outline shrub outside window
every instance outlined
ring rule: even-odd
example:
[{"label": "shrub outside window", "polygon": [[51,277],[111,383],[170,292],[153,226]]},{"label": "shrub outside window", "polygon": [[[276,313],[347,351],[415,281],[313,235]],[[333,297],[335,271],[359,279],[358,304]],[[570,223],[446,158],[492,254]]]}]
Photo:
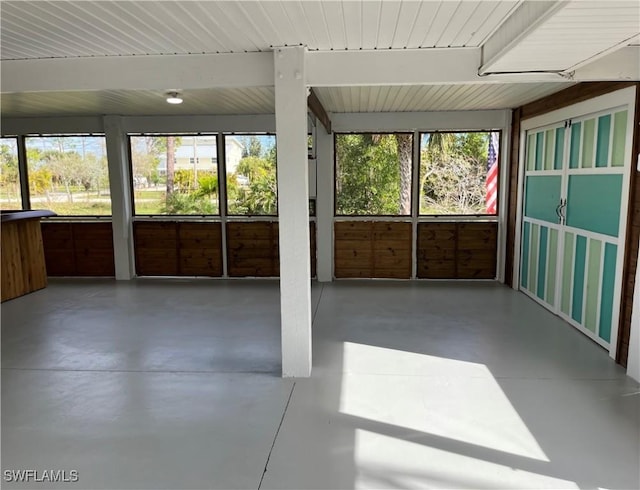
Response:
[{"label": "shrub outside window", "polygon": [[277,202],[276,136],[272,135],[258,134],[249,135],[225,135],[225,143],[227,191],[227,211],[229,215],[257,216],[255,215],[274,216],[278,215]]},{"label": "shrub outside window", "polygon": [[497,215],[499,132],[477,131],[479,132],[433,132],[421,134],[419,191],[420,195],[420,215]]},{"label": "shrub outside window", "polygon": [[18,163],[17,138],[6,137],[0,138],[0,209],[5,210],[17,210],[22,209],[22,202],[20,182],[20,176]]},{"label": "shrub outside window", "polygon": [[134,211],[135,215],[219,215],[219,196],[216,135],[146,135],[130,135],[130,148]]},{"label": "shrub outside window", "polygon": [[388,133],[384,134],[354,133],[354,134],[335,134],[335,181],[336,187],[335,214],[343,216],[376,215],[411,216],[412,196],[413,135],[409,133]]},{"label": "shrub outside window", "polygon": [[30,204],[33,209],[47,208],[63,216],[111,216],[111,203],[105,138],[101,136],[78,136],[46,136],[25,138],[27,165],[30,193]]}]

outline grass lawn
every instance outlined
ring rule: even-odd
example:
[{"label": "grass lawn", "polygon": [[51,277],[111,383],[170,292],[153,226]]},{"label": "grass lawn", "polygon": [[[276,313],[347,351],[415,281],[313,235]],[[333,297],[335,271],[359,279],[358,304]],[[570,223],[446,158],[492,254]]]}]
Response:
[{"label": "grass lawn", "polygon": [[[108,216],[112,214],[111,205],[108,195],[104,195],[99,198],[95,198],[87,196],[77,196],[73,203],[66,201],[58,201],[59,197],[48,202],[45,195],[36,195],[32,201],[32,209],[49,209],[61,216]],[[136,190],[134,193],[135,215],[164,215],[164,211],[166,194],[164,190],[157,190]],[[4,209],[12,209],[21,208],[20,204],[17,200],[15,203],[1,203]],[[198,213],[186,213],[183,215],[189,215],[198,216]],[[217,214],[217,204],[214,208]]]},{"label": "grass lawn", "polygon": [[111,203],[102,201],[100,202],[76,202],[72,203],[64,202],[58,202],[48,203],[44,202],[40,203],[35,203],[31,206],[35,209],[48,209],[56,213],[61,216],[107,216],[111,215]]},{"label": "grass lawn", "polygon": [[164,201],[166,193],[164,190],[144,190],[138,189],[134,191],[134,200],[160,200]]}]

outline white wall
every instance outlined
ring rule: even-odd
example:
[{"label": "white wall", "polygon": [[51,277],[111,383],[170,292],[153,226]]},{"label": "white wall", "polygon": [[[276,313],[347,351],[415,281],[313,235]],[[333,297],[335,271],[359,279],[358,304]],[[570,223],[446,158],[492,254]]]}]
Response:
[{"label": "white wall", "polygon": [[[640,383],[640,285],[637,272],[636,277],[633,299],[631,326],[629,345],[629,351],[627,365],[627,374]],[[640,249],[639,251],[638,260],[640,260]]]}]

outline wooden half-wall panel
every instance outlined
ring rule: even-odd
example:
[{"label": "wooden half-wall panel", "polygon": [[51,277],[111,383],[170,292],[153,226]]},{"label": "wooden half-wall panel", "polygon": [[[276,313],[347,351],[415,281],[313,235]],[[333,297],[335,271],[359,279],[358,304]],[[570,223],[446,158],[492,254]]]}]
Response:
[{"label": "wooden half-wall panel", "polygon": [[6,301],[43,288],[47,286],[47,279],[46,268],[43,253],[43,244],[39,219],[25,219],[2,223],[1,238],[2,251],[1,256],[2,278],[0,290],[1,294],[1,301]]},{"label": "wooden half-wall panel", "polygon": [[417,261],[417,277],[433,279],[494,279],[496,275],[497,237],[498,224],[494,222],[464,222],[430,223],[419,223],[418,228]]},{"label": "wooden half-wall panel", "polygon": [[96,276],[113,277],[115,273],[112,226],[110,222],[59,222],[52,221],[41,223],[42,235],[47,272],[48,276]]},{"label": "wooden half-wall panel", "polygon": [[136,266],[136,273],[140,276],[202,276],[217,277],[222,276],[222,240],[220,223],[188,223],[171,221],[134,222],[134,235]]},{"label": "wooden half-wall panel", "polygon": [[274,277],[279,275],[278,256],[278,228],[276,222],[228,222],[227,227],[227,269],[229,277]]},{"label": "wooden half-wall panel", "polygon": [[[227,269],[229,277],[278,277],[280,272],[279,253],[279,228],[277,222],[227,222]],[[316,231],[315,222],[310,222],[310,256],[311,276],[316,277]]]},{"label": "wooden half-wall panel", "polygon": [[386,278],[409,279],[411,275],[412,253],[412,226],[410,222],[339,221],[334,224],[334,274],[336,278]]},{"label": "wooden half-wall panel", "polygon": [[[138,221],[134,223],[134,238],[137,276],[198,276],[219,277],[223,276],[222,235],[222,224],[217,222]],[[229,277],[275,277],[279,276],[278,222],[229,222],[226,226],[227,238],[227,269]],[[316,271],[316,248],[315,223],[310,223],[311,273],[314,278]]]},{"label": "wooden half-wall panel", "polygon": [[222,236],[220,223],[178,223],[178,274],[188,276],[204,276],[217,277],[222,276]]}]

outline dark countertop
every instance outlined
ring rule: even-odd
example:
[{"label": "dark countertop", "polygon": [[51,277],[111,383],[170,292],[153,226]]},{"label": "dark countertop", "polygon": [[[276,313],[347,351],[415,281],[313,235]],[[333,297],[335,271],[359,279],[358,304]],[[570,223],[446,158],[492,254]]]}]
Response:
[{"label": "dark countertop", "polygon": [[0,211],[1,223],[3,223],[27,219],[38,219],[44,217],[48,217],[57,216],[57,214],[49,210],[4,210]]}]

